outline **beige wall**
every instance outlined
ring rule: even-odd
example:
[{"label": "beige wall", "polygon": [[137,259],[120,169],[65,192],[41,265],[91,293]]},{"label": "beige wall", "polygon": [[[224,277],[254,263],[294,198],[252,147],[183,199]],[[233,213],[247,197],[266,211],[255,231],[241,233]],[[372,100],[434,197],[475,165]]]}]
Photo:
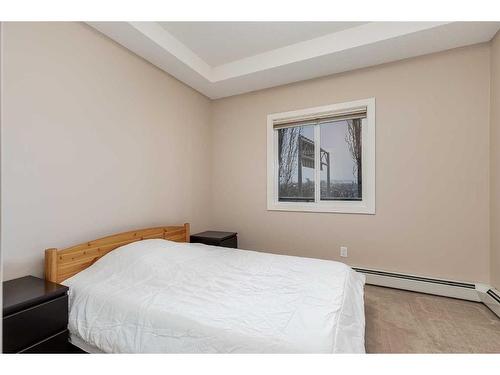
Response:
[{"label": "beige wall", "polygon": [[[238,231],[242,248],[339,260],[339,245],[349,246],[348,264],[468,281],[490,282],[490,254],[492,281],[499,287],[499,245],[498,230],[500,210],[498,167],[500,163],[498,114],[499,38],[495,41],[490,59],[490,45],[484,44],[209,102],[209,100],[85,25],[77,23],[6,24],[4,30],[3,112],[2,132],[2,251],[5,279],[29,273],[42,274],[42,252],[45,247],[62,247],[122,230],[174,222],[192,221],[194,231],[208,228]],[[377,99],[377,215],[369,215],[274,212],[266,211],[266,114],[371,97]],[[491,61],[492,66],[491,99],[489,93]],[[490,253],[490,198],[492,202]]]},{"label": "beige wall", "polygon": [[500,34],[498,32],[491,45],[491,85],[490,89],[491,95],[491,123],[490,144],[491,156],[490,154],[491,172],[490,198],[491,200],[491,220],[490,224],[491,238],[491,282],[495,288],[500,289]]},{"label": "beige wall", "polygon": [[[489,45],[483,44],[337,75],[218,100],[213,103],[212,123],[213,217],[215,228],[238,231],[242,248],[305,256],[339,260],[339,247],[344,244],[350,250],[347,262],[353,265],[446,278],[489,283],[489,62]],[[376,197],[377,215],[332,214],[266,211],[266,115],[272,113],[359,99],[376,97]]]},{"label": "beige wall", "polygon": [[5,279],[27,274],[42,275],[42,250],[47,247],[62,247],[115,232],[141,227],[191,221],[194,230],[207,228],[210,218],[210,165],[207,155],[210,151],[209,138],[210,100],[164,73],[86,25],[79,23],[5,23],[3,39],[4,43],[2,149],[2,247]]}]

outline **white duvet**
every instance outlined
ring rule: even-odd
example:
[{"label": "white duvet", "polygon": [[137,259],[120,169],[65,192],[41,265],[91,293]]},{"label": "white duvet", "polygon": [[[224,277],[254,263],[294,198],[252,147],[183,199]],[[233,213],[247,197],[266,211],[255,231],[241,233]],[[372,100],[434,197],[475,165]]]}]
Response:
[{"label": "white duvet", "polygon": [[105,352],[116,353],[335,353],[341,352],[364,353],[364,311],[363,296],[364,276],[339,262],[264,253],[155,239],[136,242],[112,251],[90,267],[64,282],[70,289],[69,329],[72,334]]}]

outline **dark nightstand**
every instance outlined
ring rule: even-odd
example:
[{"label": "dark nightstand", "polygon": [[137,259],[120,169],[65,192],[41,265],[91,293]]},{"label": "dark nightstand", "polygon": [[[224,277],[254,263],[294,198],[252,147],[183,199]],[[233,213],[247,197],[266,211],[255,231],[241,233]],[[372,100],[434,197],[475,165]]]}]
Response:
[{"label": "dark nightstand", "polygon": [[237,233],[235,232],[206,231],[199,233],[190,236],[190,242],[195,243],[201,243],[209,245],[225,247],[234,248],[238,248],[237,241]]},{"label": "dark nightstand", "polygon": [[68,342],[68,287],[54,283],[32,276],[28,276],[3,282],[3,353],[77,353],[81,351]]}]

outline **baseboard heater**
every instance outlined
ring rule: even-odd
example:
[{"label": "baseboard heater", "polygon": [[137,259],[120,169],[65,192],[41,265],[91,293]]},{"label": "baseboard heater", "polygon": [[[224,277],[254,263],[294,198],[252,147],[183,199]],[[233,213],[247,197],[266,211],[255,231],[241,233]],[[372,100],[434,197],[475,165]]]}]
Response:
[{"label": "baseboard heater", "polygon": [[372,270],[360,268],[353,268],[357,271],[365,274],[369,274],[397,278],[424,282],[438,284],[448,285],[456,287],[460,287],[472,289],[475,289],[475,284],[438,279],[416,276],[408,275],[396,273],[381,271]]},{"label": "baseboard heater", "polygon": [[358,272],[363,273],[366,277],[366,283],[368,284],[418,292],[429,294],[455,298],[477,302],[482,302],[498,316],[500,317],[500,294],[495,290],[487,285],[432,278],[406,274],[383,271],[356,267],[352,268]]},{"label": "baseboard heater", "polygon": [[496,294],[492,289],[489,289],[487,292],[488,295],[493,298],[496,302],[500,303],[500,295]]},{"label": "baseboard heater", "polygon": [[492,289],[488,289],[486,293],[485,294],[481,296],[481,301],[488,307],[499,317],[500,317],[500,294],[496,291]]},{"label": "baseboard heater", "polygon": [[481,301],[476,290],[476,285],[471,283],[462,282],[440,279],[397,273],[361,268],[353,268],[358,272],[365,274],[367,284],[377,285],[418,292],[456,298],[479,302]]}]

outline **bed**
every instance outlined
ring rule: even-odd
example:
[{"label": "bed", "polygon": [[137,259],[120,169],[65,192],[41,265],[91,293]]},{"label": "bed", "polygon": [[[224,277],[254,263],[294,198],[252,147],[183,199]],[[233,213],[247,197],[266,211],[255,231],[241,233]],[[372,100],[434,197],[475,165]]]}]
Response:
[{"label": "bed", "polygon": [[69,329],[72,343],[88,352],[121,353],[364,353],[364,309],[363,298],[364,276],[342,263],[331,261],[274,254],[189,243],[189,225],[152,228],[124,233],[85,243],[64,250],[46,249],[46,279],[69,286]]}]

